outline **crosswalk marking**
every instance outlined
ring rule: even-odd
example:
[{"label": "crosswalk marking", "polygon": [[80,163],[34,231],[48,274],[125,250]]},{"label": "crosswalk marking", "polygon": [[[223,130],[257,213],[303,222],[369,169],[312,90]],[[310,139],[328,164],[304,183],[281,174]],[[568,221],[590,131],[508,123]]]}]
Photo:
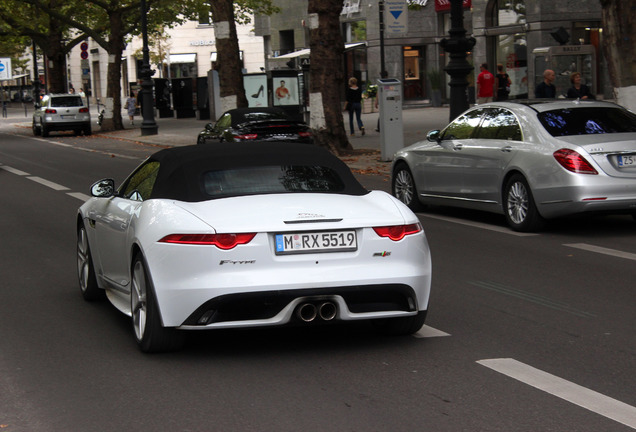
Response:
[{"label": "crosswalk marking", "polygon": [[615,421],[636,429],[636,408],[622,402],[540,370],[510,358],[478,360],[477,363],[524,383]]}]

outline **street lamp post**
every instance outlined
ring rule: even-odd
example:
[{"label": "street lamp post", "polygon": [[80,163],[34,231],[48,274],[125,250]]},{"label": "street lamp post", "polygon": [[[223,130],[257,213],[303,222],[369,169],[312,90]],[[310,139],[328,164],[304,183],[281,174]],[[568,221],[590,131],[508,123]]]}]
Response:
[{"label": "street lamp post", "polygon": [[33,61],[33,71],[34,69],[33,78],[33,99],[34,105],[37,109],[39,107],[40,97],[40,84],[37,59],[36,46],[35,40],[32,41]]},{"label": "street lamp post", "polygon": [[154,72],[150,67],[147,25],[147,17],[146,0],[141,0],[141,20],[143,45],[142,52],[143,53],[142,64],[139,74],[142,80],[141,85],[141,108],[143,120],[141,126],[141,136],[154,135],[158,134],[158,126],[155,121],[154,117],[153,102],[153,83],[151,79]]},{"label": "street lamp post", "polygon": [[444,69],[451,77],[449,84],[451,88],[450,101],[450,119],[451,121],[464,111],[469,107],[466,91],[468,85],[467,76],[473,69],[466,59],[467,52],[471,51],[476,42],[473,37],[465,38],[466,31],[463,22],[463,0],[450,0],[451,6],[451,27],[449,31],[450,38],[442,39],[441,46],[445,51],[449,53],[450,62]]}]

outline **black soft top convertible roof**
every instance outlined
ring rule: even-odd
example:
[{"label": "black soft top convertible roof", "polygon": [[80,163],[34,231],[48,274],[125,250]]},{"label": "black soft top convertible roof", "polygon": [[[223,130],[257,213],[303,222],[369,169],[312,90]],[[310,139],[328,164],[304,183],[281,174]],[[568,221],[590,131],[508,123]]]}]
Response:
[{"label": "black soft top convertible roof", "polygon": [[266,166],[319,166],[329,168],[336,172],[345,187],[338,193],[352,195],[364,195],[369,193],[355,178],[346,164],[327,150],[314,145],[272,142],[234,142],[170,148],[156,152],[148,160],[160,162],[160,166],[151,197],[193,202],[212,199],[203,189],[201,180],[206,172]]}]

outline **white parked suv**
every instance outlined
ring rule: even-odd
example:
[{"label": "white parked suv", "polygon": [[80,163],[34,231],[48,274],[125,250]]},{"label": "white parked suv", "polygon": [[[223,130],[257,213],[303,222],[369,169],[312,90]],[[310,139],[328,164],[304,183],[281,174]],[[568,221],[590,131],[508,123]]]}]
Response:
[{"label": "white parked suv", "polygon": [[33,115],[33,124],[32,126],[34,135],[41,135],[46,138],[51,131],[62,131],[73,130],[77,136],[78,134],[91,135],[91,126],[89,109],[80,95],[70,94],[50,94],[43,97],[39,108],[36,109]]}]

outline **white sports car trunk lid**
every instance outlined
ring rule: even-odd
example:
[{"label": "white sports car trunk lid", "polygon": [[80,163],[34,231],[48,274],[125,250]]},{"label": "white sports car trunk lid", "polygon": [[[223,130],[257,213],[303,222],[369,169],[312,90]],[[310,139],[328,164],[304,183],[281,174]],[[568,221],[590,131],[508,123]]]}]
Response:
[{"label": "white sports car trunk lid", "polygon": [[210,225],[218,233],[289,231],[320,229],[336,229],[396,225],[407,223],[403,215],[391,196],[382,191],[373,191],[363,196],[355,196],[312,193],[296,193],[248,196],[225,198],[195,203],[177,202],[179,206]]}]

